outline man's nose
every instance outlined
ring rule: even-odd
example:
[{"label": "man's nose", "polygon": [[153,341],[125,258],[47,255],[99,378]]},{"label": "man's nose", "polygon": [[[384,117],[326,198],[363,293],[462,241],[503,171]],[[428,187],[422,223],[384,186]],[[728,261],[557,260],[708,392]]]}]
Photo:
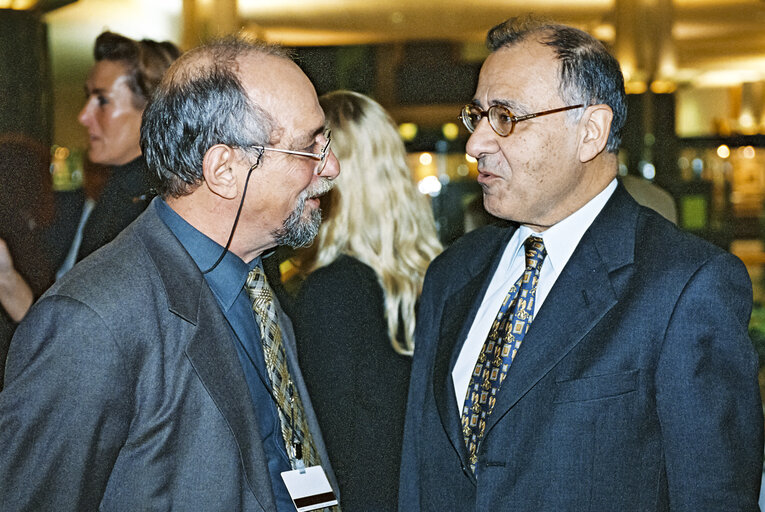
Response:
[{"label": "man's nose", "polygon": [[330,179],[330,180],[334,179],[339,175],[340,171],[340,165],[338,160],[334,154],[334,152],[330,149],[325,166],[319,176]]},{"label": "man's nose", "polygon": [[495,133],[486,117],[484,117],[479,122],[474,131],[469,138],[466,145],[466,153],[471,156],[477,159],[486,154],[496,153],[499,147],[497,138],[500,136]]}]

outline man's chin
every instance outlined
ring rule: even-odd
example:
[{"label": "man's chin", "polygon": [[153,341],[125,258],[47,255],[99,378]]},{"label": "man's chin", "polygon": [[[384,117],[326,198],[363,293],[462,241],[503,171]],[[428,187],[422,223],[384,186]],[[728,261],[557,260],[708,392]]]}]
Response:
[{"label": "man's chin", "polygon": [[318,199],[317,202],[317,207],[313,208],[309,206],[310,199],[306,201],[305,205],[297,219],[291,217],[287,220],[282,228],[274,235],[278,245],[286,245],[295,248],[305,247],[311,244],[318,233],[321,220],[321,211],[318,207]]},{"label": "man's chin", "polygon": [[484,188],[483,193],[483,205],[486,212],[495,217],[503,219],[508,219],[508,213],[503,206],[502,201],[488,192],[487,188]]}]

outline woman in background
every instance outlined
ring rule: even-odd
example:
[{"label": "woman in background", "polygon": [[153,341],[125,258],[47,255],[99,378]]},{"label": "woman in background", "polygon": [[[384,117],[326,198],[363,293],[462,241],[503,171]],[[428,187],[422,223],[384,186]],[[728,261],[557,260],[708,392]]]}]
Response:
[{"label": "woman in background", "polygon": [[301,270],[308,274],[298,293],[293,314],[301,366],[339,484],[343,509],[350,512],[395,510],[404,416],[410,369],[410,357],[414,348],[415,310],[427,266],[441,250],[428,200],[416,190],[407,164],[404,145],[391,118],[379,104],[364,95],[347,91],[338,91],[319,98],[333,136],[333,151],[341,163],[341,173],[322,205],[326,215],[314,245],[298,256]]},{"label": "woman in background", "polygon": [[88,157],[91,162],[110,167],[111,173],[90,215],[86,218],[76,258],[77,262],[110,241],[145,209],[151,197],[151,179],[141,154],[140,141],[140,128],[143,110],[167,69],[180,54],[180,50],[170,42],[159,42],[147,39],[136,40],[111,32],[104,32],[97,37],[94,48],[95,63],[86,81],[86,102],[78,117],[79,122],[87,129],[89,140]]}]

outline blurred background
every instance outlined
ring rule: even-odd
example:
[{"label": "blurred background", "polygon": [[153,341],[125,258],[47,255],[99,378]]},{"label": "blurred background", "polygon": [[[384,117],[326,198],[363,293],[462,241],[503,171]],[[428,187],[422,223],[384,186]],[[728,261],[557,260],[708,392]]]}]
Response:
[{"label": "blurred background", "polygon": [[[480,65],[487,54],[483,41],[487,29],[508,17],[526,13],[530,2],[518,0],[88,0],[0,0],[0,132],[21,132],[52,148],[51,180],[56,191],[81,188],[87,132],[76,121],[84,100],[84,81],[91,65],[93,41],[105,28],[135,38],[168,39],[187,49],[216,35],[245,31],[256,37],[294,48],[298,61],[321,94],[341,87],[371,95],[392,113],[408,148],[412,175],[422,193],[430,195],[441,239],[446,245],[472,226],[470,210],[480,192],[475,180],[475,163],[463,153],[467,134],[456,118],[462,105],[472,98]],[[620,173],[655,183],[675,198],[678,225],[742,257],[754,280],[756,307],[751,330],[758,347],[765,345],[765,313],[761,306],[763,300],[765,165],[765,0],[536,0],[533,11],[586,30],[611,46],[624,69],[630,109],[620,160]]]}]

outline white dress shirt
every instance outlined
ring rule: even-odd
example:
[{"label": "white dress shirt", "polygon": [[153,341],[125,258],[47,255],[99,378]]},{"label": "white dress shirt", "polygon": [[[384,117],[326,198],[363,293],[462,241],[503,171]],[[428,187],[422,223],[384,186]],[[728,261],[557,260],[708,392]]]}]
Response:
[{"label": "white dress shirt", "polygon": [[543,239],[547,254],[539,274],[534,310],[534,318],[582,237],[613,193],[617,185],[616,178],[606,188],[581,208],[542,233],[535,233],[527,226],[520,226],[513,235],[508,243],[479,308],[452,372],[452,377],[458,410],[461,415],[472,372],[496,316],[509,290],[525,270],[525,255],[524,242],[532,233]]}]

